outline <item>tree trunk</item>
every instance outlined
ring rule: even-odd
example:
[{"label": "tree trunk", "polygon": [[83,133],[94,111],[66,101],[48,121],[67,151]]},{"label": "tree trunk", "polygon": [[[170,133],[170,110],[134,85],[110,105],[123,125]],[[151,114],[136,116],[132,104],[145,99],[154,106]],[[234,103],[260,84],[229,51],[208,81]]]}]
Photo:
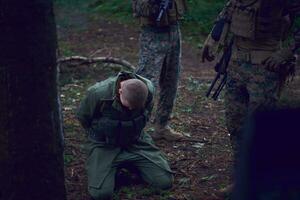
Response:
[{"label": "tree trunk", "polygon": [[56,56],[57,43],[56,36],[56,27],[54,19],[52,0],[0,0],[0,200],[28,200],[65,200],[65,194],[63,160],[63,143],[59,97],[58,98]]}]

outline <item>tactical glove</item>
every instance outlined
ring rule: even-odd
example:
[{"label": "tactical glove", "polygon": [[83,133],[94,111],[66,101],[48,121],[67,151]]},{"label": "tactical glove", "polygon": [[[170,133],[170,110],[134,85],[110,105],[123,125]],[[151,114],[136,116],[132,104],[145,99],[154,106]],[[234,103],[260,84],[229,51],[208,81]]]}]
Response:
[{"label": "tactical glove", "polygon": [[278,51],[274,53],[274,54],[263,61],[262,64],[265,65],[266,69],[272,72],[279,72],[283,69],[287,67],[296,60],[295,59],[295,58],[292,51],[289,49],[282,49]]},{"label": "tactical glove", "polygon": [[214,60],[215,58],[216,57],[212,54],[211,47],[210,45],[206,45],[203,47],[202,54],[202,62],[205,62],[206,60],[210,62]]},{"label": "tactical glove", "polygon": [[205,62],[206,60],[210,62],[214,60],[215,58],[215,56],[213,54],[213,48],[216,43],[216,41],[210,36],[212,35],[209,35],[206,40],[202,49],[202,62]]}]

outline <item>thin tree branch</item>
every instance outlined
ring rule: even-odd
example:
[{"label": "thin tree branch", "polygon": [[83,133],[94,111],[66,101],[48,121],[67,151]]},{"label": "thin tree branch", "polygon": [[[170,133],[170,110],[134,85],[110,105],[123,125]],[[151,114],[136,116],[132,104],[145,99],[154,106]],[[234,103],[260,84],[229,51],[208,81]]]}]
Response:
[{"label": "thin tree branch", "polygon": [[80,56],[69,56],[71,57],[67,57],[59,58],[58,61],[59,64],[71,62],[75,62],[77,64],[73,64],[71,65],[75,65],[92,64],[100,62],[101,63],[111,63],[120,65],[128,68],[132,70],[136,69],[134,68],[136,67],[129,62],[123,59],[112,57],[95,57],[91,58]]}]

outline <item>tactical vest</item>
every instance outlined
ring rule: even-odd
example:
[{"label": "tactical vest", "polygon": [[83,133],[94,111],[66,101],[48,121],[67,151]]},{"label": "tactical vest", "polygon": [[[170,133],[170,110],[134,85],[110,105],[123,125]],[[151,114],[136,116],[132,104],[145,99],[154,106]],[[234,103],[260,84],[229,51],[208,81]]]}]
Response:
[{"label": "tactical vest", "polygon": [[230,30],[234,35],[249,39],[257,40],[261,40],[269,38],[274,38],[280,40],[282,36],[282,25],[284,12],[286,4],[284,0],[233,0],[232,7],[233,5],[233,12],[231,17],[231,21]]},{"label": "tactical vest", "polygon": [[[144,8],[141,8],[137,6],[133,6],[133,8],[134,16],[139,17],[141,26],[149,25],[156,26],[160,26],[162,27],[171,25],[175,24],[179,21],[178,20],[182,18],[187,9],[187,4],[186,0],[174,0],[172,7],[167,12],[162,18],[160,24],[157,24],[155,20],[157,16],[150,16],[150,13],[155,13],[155,11],[152,12],[148,10],[155,9],[159,8],[158,7],[152,6],[150,6],[150,2],[148,9]],[[140,0],[136,0],[134,1],[138,1]],[[134,4],[137,5],[139,4]]]},{"label": "tactical vest", "polygon": [[112,105],[114,101],[114,100],[101,102],[99,106],[97,106],[98,111],[96,112],[100,113],[92,123],[92,127],[89,135],[92,139],[100,142],[104,142],[109,145],[123,147],[127,147],[133,144],[138,140],[147,121],[148,111],[146,110],[137,111],[133,111],[125,109],[122,112],[114,108]]}]

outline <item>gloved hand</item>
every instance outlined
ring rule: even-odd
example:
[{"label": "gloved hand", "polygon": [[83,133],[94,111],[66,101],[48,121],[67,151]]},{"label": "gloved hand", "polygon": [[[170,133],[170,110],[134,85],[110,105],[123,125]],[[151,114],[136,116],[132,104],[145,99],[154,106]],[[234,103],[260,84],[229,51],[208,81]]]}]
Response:
[{"label": "gloved hand", "polygon": [[211,49],[213,48],[211,46],[207,44],[207,45],[204,46],[202,52],[202,62],[206,62],[204,61],[206,60],[210,62],[214,60],[215,58],[214,54],[213,56]]},{"label": "gloved hand", "polygon": [[281,68],[285,68],[285,66],[289,66],[290,64],[291,63],[295,61],[295,58],[292,51],[289,49],[282,49],[278,51],[274,53],[274,54],[263,61],[262,64],[265,65],[266,69],[273,72],[277,72],[281,71]]},{"label": "gloved hand", "polygon": [[206,60],[210,62],[214,60],[215,58],[214,54],[213,53],[213,48],[215,47],[216,43],[216,41],[212,38],[211,33],[207,38],[205,42],[204,43],[201,54],[203,55],[201,55],[202,59],[202,62],[205,62]]}]

